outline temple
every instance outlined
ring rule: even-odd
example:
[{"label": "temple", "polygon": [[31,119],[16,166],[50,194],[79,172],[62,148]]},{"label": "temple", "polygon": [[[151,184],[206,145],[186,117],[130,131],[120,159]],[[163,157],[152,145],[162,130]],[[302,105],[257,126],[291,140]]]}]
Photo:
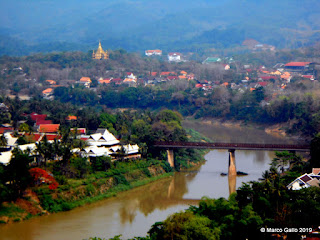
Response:
[{"label": "temple", "polygon": [[99,45],[97,50],[95,53],[93,50],[92,57],[94,59],[108,59],[109,57],[108,53],[102,49],[101,43],[99,40]]}]

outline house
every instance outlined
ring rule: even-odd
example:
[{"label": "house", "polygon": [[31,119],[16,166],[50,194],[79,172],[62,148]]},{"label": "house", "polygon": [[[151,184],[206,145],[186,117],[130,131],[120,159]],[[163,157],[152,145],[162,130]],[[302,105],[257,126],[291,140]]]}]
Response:
[{"label": "house", "polygon": [[90,84],[92,83],[91,79],[88,77],[82,77],[79,82],[81,83],[79,84],[83,84],[86,88],[90,88]]},{"label": "house", "polygon": [[125,78],[134,79],[136,80],[138,78],[131,72],[128,72],[126,73],[127,77]]},{"label": "house", "polygon": [[315,80],[314,76],[312,75],[302,75],[303,78],[306,78],[313,81],[314,80]]},{"label": "house", "polygon": [[153,56],[151,55],[161,56],[162,54],[162,50],[146,50],[145,53],[146,56]]},{"label": "house", "polygon": [[284,66],[287,71],[292,72],[303,72],[309,69],[309,64],[310,66],[311,62],[290,62],[284,65]]},{"label": "house", "polygon": [[301,176],[297,178],[288,185],[287,184],[287,189],[292,190],[299,190],[303,188],[307,188],[313,186],[319,187],[320,181],[320,169],[318,168],[313,168],[311,173],[308,174],[306,173]]},{"label": "house", "polygon": [[112,79],[113,78],[108,78],[104,79],[100,79],[97,81],[101,84],[107,84],[111,83]]},{"label": "house", "polygon": [[52,80],[46,80],[47,83],[51,85],[56,85],[56,81]]},{"label": "house", "polygon": [[52,88],[48,88],[42,91],[42,93],[43,97],[46,98],[50,98],[53,94],[53,89]]},{"label": "house", "polygon": [[123,84],[128,84],[130,86],[136,86],[137,82],[135,79],[130,78],[126,78],[123,80]]},{"label": "house", "polygon": [[171,62],[171,61],[176,62],[180,62],[182,60],[181,55],[182,57],[181,53],[176,52],[172,52],[168,54],[168,61]]},{"label": "house", "polygon": [[113,78],[111,82],[118,85],[122,83],[123,80],[120,78],[114,78],[114,80]]},{"label": "house", "polygon": [[222,65],[224,69],[225,71],[226,69],[226,71],[230,69],[230,65],[228,64],[224,64]]},{"label": "house", "polygon": [[174,72],[161,72],[160,75],[160,77],[172,75],[176,75],[176,73]]},{"label": "house", "polygon": [[153,76],[154,77],[158,75],[158,72],[150,72],[150,76]]},{"label": "house", "polygon": [[69,121],[73,121],[77,120],[77,116],[71,115],[70,115],[66,117],[66,120]]}]

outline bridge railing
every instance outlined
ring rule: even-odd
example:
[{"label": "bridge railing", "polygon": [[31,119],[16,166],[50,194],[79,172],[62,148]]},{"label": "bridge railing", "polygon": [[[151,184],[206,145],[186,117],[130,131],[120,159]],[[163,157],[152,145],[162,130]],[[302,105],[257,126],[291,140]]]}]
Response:
[{"label": "bridge railing", "polygon": [[155,142],[154,145],[156,147],[178,148],[202,148],[223,149],[232,149],[247,150],[245,149],[251,150],[249,149],[281,150],[303,151],[303,150],[307,151],[311,149],[309,145],[286,144],[265,144],[243,143],[218,143],[196,142]]}]

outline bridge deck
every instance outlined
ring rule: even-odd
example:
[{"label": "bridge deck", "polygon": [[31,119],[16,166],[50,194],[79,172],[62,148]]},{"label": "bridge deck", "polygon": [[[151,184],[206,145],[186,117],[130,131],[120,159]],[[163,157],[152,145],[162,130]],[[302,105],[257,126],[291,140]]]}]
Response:
[{"label": "bridge deck", "polygon": [[208,149],[212,149],[245,150],[257,150],[280,151],[285,151],[283,150],[292,151],[309,151],[311,146],[307,145],[284,144],[263,144],[241,143],[218,143],[196,142],[155,142],[154,145],[155,147],[170,148],[193,148]]}]

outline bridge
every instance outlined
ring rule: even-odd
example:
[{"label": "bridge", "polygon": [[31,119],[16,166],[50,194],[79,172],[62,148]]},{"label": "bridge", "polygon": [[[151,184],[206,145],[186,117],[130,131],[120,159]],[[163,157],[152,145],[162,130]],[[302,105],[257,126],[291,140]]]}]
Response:
[{"label": "bridge", "polygon": [[167,150],[167,155],[168,161],[171,167],[174,167],[174,158],[173,149],[180,148],[187,148],[210,149],[223,149],[228,150],[229,154],[229,168],[228,172],[229,176],[237,174],[236,170],[235,159],[235,150],[254,150],[277,151],[287,151],[294,152],[298,151],[303,152],[310,152],[310,145],[284,144],[267,144],[245,143],[219,143],[197,142],[155,142],[154,145],[155,147],[166,148]]}]

